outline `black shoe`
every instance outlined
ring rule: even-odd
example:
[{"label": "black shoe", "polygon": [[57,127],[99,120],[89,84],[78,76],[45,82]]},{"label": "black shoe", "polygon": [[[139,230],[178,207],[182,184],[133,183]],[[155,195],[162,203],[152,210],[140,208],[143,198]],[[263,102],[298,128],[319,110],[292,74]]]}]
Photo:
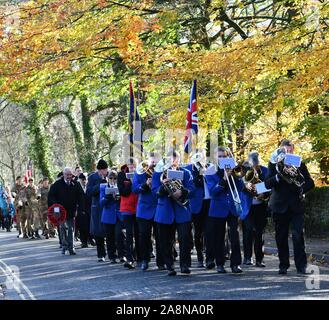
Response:
[{"label": "black shoe", "polygon": [[167,270],[166,269],[164,265],[163,265],[159,265],[157,266],[159,271]]},{"label": "black shoe", "polygon": [[123,257],[120,257],[119,259],[120,263],[125,263],[126,261],[127,260]]},{"label": "black shoe", "polygon": [[30,240],[35,240],[36,238],[33,234],[30,238]]},{"label": "black shoe", "polygon": [[64,249],[62,249],[62,254],[65,255],[66,250]]},{"label": "black shoe", "polygon": [[71,255],[76,255],[76,252],[74,250],[70,250],[69,253]]},{"label": "black shoe", "polygon": [[92,238],[89,242],[90,245],[92,246],[96,246],[96,244],[94,240]]},{"label": "black shoe", "polygon": [[217,272],[222,274],[226,273],[226,271],[224,267],[225,266],[218,266],[217,268]]},{"label": "black shoe", "polygon": [[206,266],[206,269],[210,270],[211,269],[215,268],[215,263],[213,262],[208,262]]},{"label": "black shoe", "polygon": [[117,260],[114,258],[112,259],[110,259],[110,264],[117,264]]},{"label": "black shoe", "polygon": [[245,258],[243,262],[244,265],[253,265],[252,259]]},{"label": "black shoe", "polygon": [[45,239],[49,239],[49,235],[47,235],[49,234],[45,235]]},{"label": "black shoe", "polygon": [[41,239],[40,234],[39,236],[38,232],[35,232],[35,238],[40,239]]},{"label": "black shoe", "polygon": [[105,262],[105,257],[100,257],[102,258],[98,258],[98,262]]},{"label": "black shoe", "polygon": [[23,237],[24,239],[28,239],[28,235],[26,234],[24,234]]},{"label": "black shoe", "polygon": [[17,238],[19,238],[21,234],[20,232],[17,236]]},{"label": "black shoe", "polygon": [[278,274],[282,275],[286,275],[287,273],[287,268],[280,268]]},{"label": "black shoe", "polygon": [[256,262],[256,267],[263,268],[267,267],[266,266],[263,262]]},{"label": "black shoe", "polygon": [[302,268],[297,269],[297,274],[304,274],[302,275],[311,274],[306,271],[306,267],[302,267]]},{"label": "black shoe", "polygon": [[144,261],[141,263],[141,270],[146,271],[148,268],[148,262]]},{"label": "black shoe", "polygon": [[239,274],[237,273],[242,273],[243,271],[240,266],[233,266],[231,267],[232,273]]},{"label": "black shoe", "polygon": [[203,268],[204,266],[204,265],[203,261],[198,261],[197,266],[197,268]]},{"label": "black shoe", "polygon": [[190,274],[191,272],[189,268],[187,267],[182,267],[181,269],[181,273],[186,274]]},{"label": "black shoe", "polygon": [[175,276],[177,274],[175,270],[173,269],[168,269],[168,276]]},{"label": "black shoe", "polygon": [[86,244],[82,244],[81,247],[82,248],[88,248],[88,244],[84,243]]},{"label": "black shoe", "polygon": [[132,262],[128,262],[127,260],[124,264],[124,268],[125,267],[129,269],[134,269],[135,267],[134,263]]}]

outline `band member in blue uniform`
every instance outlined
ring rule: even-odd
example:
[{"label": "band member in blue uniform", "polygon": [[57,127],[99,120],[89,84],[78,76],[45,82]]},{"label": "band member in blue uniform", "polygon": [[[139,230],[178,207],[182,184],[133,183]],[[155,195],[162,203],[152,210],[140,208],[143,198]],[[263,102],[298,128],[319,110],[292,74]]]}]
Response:
[{"label": "band member in blue uniform", "polygon": [[253,265],[252,255],[253,247],[256,259],[256,267],[266,267],[263,262],[264,254],[263,250],[264,240],[264,232],[267,222],[267,201],[269,197],[269,193],[263,193],[258,195],[254,184],[264,182],[267,172],[267,167],[260,165],[259,153],[253,150],[248,157],[250,168],[244,178],[245,186],[244,193],[245,215],[241,216],[243,233],[244,265]]},{"label": "band member in blue uniform", "polygon": [[[160,245],[162,257],[168,271],[168,275],[176,275],[174,264],[174,259],[173,244],[175,237],[175,232],[177,228],[180,253],[180,265],[181,273],[190,274],[189,266],[191,265],[190,239],[191,225],[191,214],[188,202],[186,204],[184,199],[188,199],[190,193],[194,191],[193,179],[190,171],[179,166],[180,161],[180,157],[177,151],[173,150],[168,153],[170,160],[170,165],[169,169],[175,170],[179,170],[183,172],[183,179],[181,180],[181,187],[172,192],[164,185],[172,185],[173,181],[163,177],[161,172],[154,172],[152,179],[152,191],[157,194],[158,202],[155,217],[159,233]],[[168,171],[165,169],[164,174]]]},{"label": "band member in blue uniform", "polygon": [[[190,208],[192,215],[192,219],[194,230],[194,245],[196,249],[198,262],[197,267],[204,267],[204,257],[203,253],[204,247],[204,240],[205,224],[209,209],[210,203],[210,194],[204,177],[205,165],[201,163],[205,161],[203,161],[201,153],[198,153],[191,157],[192,163],[184,167],[191,172],[193,178],[193,182],[195,186],[195,190],[190,197]],[[200,157],[200,161],[196,161],[198,157]]]},{"label": "band member in blue uniform", "polygon": [[[298,273],[302,274],[306,274],[307,260],[305,250],[304,235],[303,231],[304,225],[304,209],[302,203],[303,198],[305,193],[314,188],[314,182],[311,177],[305,164],[302,162],[296,174],[302,178],[303,182],[301,186],[291,181],[290,184],[286,179],[285,175],[277,170],[278,161],[272,158],[268,166],[268,173],[265,179],[265,186],[272,191],[269,202],[269,206],[272,214],[275,227],[275,235],[278,251],[280,263],[279,268],[279,274],[287,274],[287,271],[290,266],[289,255],[288,237],[289,233],[289,228],[291,225],[295,265]],[[294,145],[290,140],[284,139],[279,146],[287,153],[293,154],[294,150]]]},{"label": "band member in blue uniform", "polygon": [[156,161],[155,154],[150,152],[148,160],[143,162],[138,166],[134,175],[132,189],[133,193],[139,194],[136,213],[136,217],[138,226],[139,248],[141,259],[141,269],[144,271],[148,269],[148,265],[150,261],[150,254],[152,251],[152,242],[151,238],[152,234],[152,227],[154,230],[156,245],[156,262],[159,269],[163,271],[164,266],[160,252],[160,246],[158,236],[158,234],[154,220],[157,204],[157,198],[152,192],[152,177]]},{"label": "band member in blue uniform", "polygon": [[[211,198],[209,211],[206,223],[206,255],[207,269],[211,269],[215,267],[214,259],[216,262],[218,273],[227,273],[224,267],[225,263],[225,242],[226,224],[228,225],[231,248],[230,266],[233,273],[241,273],[242,269],[240,268],[241,260],[240,242],[238,228],[238,220],[240,212],[238,210],[229,187],[228,181],[223,169],[218,169],[215,174],[205,176],[208,186]],[[222,147],[218,147],[215,153],[219,159],[228,157],[228,152],[226,148]],[[234,177],[235,184],[238,192],[240,194],[243,188],[243,183],[241,179]],[[232,170],[225,169],[230,180],[233,178]]]},{"label": "band member in blue uniform", "polygon": [[90,233],[94,238],[96,242],[97,250],[97,256],[99,262],[104,262],[106,254],[105,245],[105,239],[106,233],[104,224],[101,222],[102,210],[100,203],[100,184],[107,182],[106,178],[108,174],[108,165],[106,161],[102,159],[100,159],[97,164],[97,171],[93,173],[88,177],[87,194],[91,199],[91,210],[90,229]]},{"label": "band member in blue uniform", "polygon": [[[110,260],[111,264],[116,264],[117,262],[116,258],[122,259],[124,256],[124,245],[122,239],[122,231],[120,217],[120,210],[119,195],[116,182],[117,180],[117,174],[115,171],[111,171],[108,176],[108,183],[102,183],[100,186],[100,203],[102,208],[102,212],[101,221],[104,224],[106,236],[107,253]],[[111,193],[106,191],[111,189]]]}]

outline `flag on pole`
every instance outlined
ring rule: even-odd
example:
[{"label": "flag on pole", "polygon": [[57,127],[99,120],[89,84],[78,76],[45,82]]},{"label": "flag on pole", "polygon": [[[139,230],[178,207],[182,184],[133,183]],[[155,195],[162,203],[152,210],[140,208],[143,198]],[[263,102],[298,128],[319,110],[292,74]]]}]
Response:
[{"label": "flag on pole", "polygon": [[137,107],[135,104],[135,97],[134,95],[132,82],[130,80],[130,85],[129,89],[130,95],[130,102],[129,117],[128,121],[129,131],[130,151],[130,155],[132,158],[133,154],[134,136],[134,133],[136,121],[140,121],[140,117],[138,112]]},{"label": "flag on pole", "polygon": [[26,185],[28,182],[29,178],[33,176],[33,168],[31,158],[28,163],[25,175],[25,178],[24,178]]},{"label": "flag on pole", "polygon": [[194,79],[193,84],[191,90],[189,103],[187,111],[186,122],[186,129],[184,141],[184,152],[187,157],[192,148],[192,136],[193,134],[197,135],[198,131],[198,127],[197,106],[197,81],[195,80]]}]

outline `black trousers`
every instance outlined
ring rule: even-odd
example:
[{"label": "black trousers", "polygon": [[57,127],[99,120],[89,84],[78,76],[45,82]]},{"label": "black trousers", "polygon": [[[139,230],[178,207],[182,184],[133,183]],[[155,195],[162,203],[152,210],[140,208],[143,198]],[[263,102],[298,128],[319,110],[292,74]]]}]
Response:
[{"label": "black trousers", "polygon": [[11,231],[12,225],[12,218],[9,214],[8,216],[4,217],[4,227],[5,227],[7,231]]},{"label": "black trousers", "polygon": [[289,227],[291,226],[293,244],[295,265],[298,270],[307,266],[307,259],[305,251],[305,246],[303,229],[304,225],[304,217],[302,213],[296,213],[289,210],[284,213],[273,213],[273,220],[275,224],[275,235],[280,263],[280,268],[289,268],[290,264],[289,259],[289,244],[288,246]]},{"label": "black trousers", "polygon": [[141,218],[137,218],[138,229],[139,235],[138,234],[139,240],[139,249],[141,261],[145,261],[150,262],[150,254],[153,250],[152,235],[152,230],[153,230],[155,240],[156,250],[156,262],[157,266],[163,266],[164,264],[161,254],[159,237],[157,228],[156,227],[156,223],[152,220],[148,220]]},{"label": "black trousers", "polygon": [[226,224],[228,225],[229,231],[228,233],[231,246],[231,250],[230,263],[231,267],[233,266],[237,266],[241,264],[241,259],[240,242],[238,228],[238,217],[230,214],[225,218],[207,217],[206,226],[206,263],[216,261],[216,266],[224,266],[225,262],[225,244]]},{"label": "black trousers", "polygon": [[254,251],[256,259],[256,262],[262,262],[264,257],[263,247],[264,243],[264,232],[267,222],[267,203],[252,205],[249,213],[245,220],[242,222],[243,238],[244,259],[252,259],[252,251],[254,246]]},{"label": "black trousers", "polygon": [[198,261],[202,261],[203,263],[204,257],[203,259],[204,241],[205,225],[208,214],[210,204],[210,200],[206,199],[208,200],[203,200],[202,207],[200,212],[196,214],[192,214],[192,219],[194,231],[194,245],[196,249],[197,253],[197,257]]},{"label": "black trousers", "polygon": [[168,270],[174,268],[174,260],[173,241],[174,243],[176,229],[177,229],[179,245],[180,257],[180,268],[189,267],[191,264],[190,240],[191,226],[191,222],[186,222],[184,223],[164,224],[158,223],[157,225],[159,234],[160,246],[163,261]]},{"label": "black trousers", "polygon": [[118,257],[120,258],[124,256],[124,246],[122,230],[120,221],[119,221],[115,224],[105,224],[106,238],[106,246],[107,252],[109,259],[114,259]]},{"label": "black trousers", "polygon": [[103,237],[95,236],[95,239],[97,251],[97,257],[100,258],[105,258],[106,254],[105,245],[105,238]]},{"label": "black trousers", "polygon": [[[136,215],[134,214],[131,214],[127,215],[122,215],[123,219],[124,227],[126,230],[126,236],[125,249],[127,261],[132,262],[136,260],[139,262],[141,259],[139,251],[138,236],[138,225],[136,219]],[[149,243],[147,247],[148,249],[149,247]],[[134,244],[134,240],[135,242],[135,247]]]}]

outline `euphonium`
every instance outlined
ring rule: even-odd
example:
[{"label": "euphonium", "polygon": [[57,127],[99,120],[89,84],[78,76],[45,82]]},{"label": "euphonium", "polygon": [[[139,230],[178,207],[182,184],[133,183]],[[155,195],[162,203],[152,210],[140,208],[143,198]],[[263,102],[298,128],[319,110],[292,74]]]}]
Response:
[{"label": "euphonium", "polygon": [[170,197],[178,204],[182,206],[186,206],[188,204],[188,200],[182,196],[178,198],[174,196],[174,193],[179,190],[183,190],[183,184],[181,180],[168,180],[167,177],[167,171],[170,167],[170,162],[165,160],[167,159],[161,159],[155,168],[155,172],[161,173],[160,180],[161,183],[164,187],[167,192],[169,197]]},{"label": "euphonium", "polygon": [[270,160],[271,163],[275,164],[278,175],[285,181],[290,184],[294,184],[298,187],[301,187],[305,182],[304,176],[300,173],[299,168],[294,166],[291,166],[284,164],[284,160],[287,152],[286,152],[286,148],[282,147],[277,149],[272,153]]}]

